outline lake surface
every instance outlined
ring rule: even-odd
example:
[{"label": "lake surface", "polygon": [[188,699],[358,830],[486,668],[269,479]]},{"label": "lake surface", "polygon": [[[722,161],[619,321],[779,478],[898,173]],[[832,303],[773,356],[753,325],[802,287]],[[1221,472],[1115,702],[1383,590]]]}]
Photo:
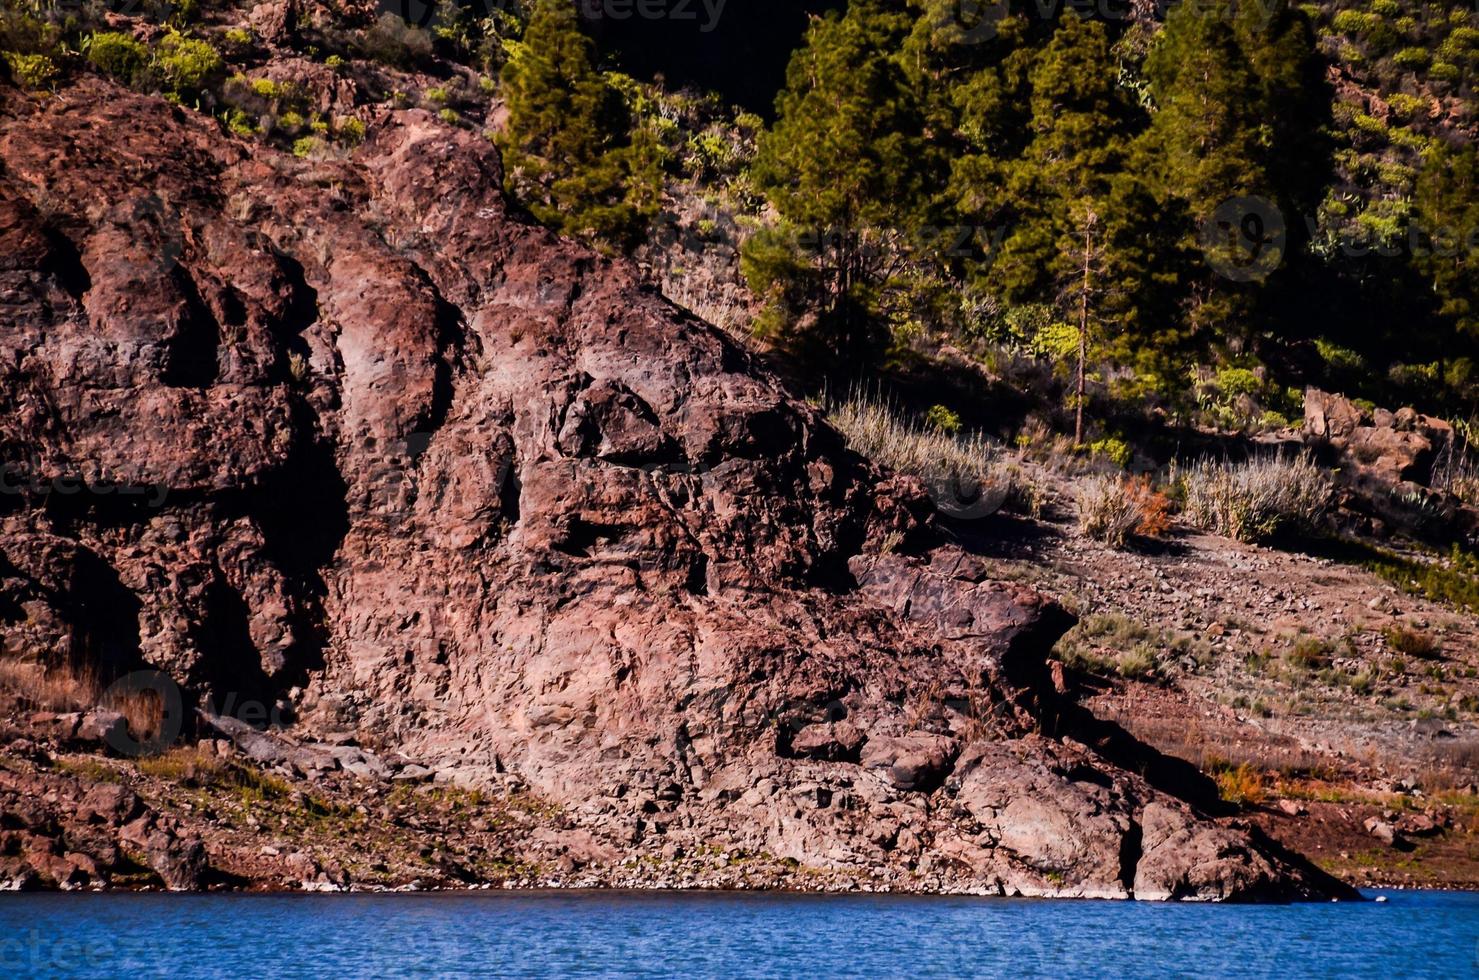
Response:
[{"label": "lake surface", "polygon": [[322,895],[0,894],[0,976],[357,977],[492,975],[648,975],[770,977],[1083,976],[1469,977],[1479,975],[1479,895],[1441,892],[1389,892],[1387,902],[1266,906],[1208,906],[932,897],[763,895],[740,893],[458,893],[454,894]]}]

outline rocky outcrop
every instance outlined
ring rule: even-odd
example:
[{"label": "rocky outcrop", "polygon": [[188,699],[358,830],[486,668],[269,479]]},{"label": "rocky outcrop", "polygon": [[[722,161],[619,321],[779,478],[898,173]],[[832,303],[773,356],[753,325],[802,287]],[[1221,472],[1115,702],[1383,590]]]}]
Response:
[{"label": "rocky outcrop", "polygon": [[[147,667],[167,672],[216,729],[257,762],[305,772],[369,764],[256,729],[287,729],[417,760],[417,777],[478,787],[512,775],[568,811],[583,854],[623,857],[735,847],[808,867],[878,876],[901,887],[1002,893],[1240,899],[1343,895],[1339,885],[1239,828],[1222,825],[1057,730],[1044,654],[1069,619],[1028,589],[990,581],[983,563],[936,537],[924,488],[875,470],[730,338],[642,287],[633,270],[522,221],[501,196],[499,161],[488,141],[419,110],[375,110],[366,143],[346,157],[306,161],[223,135],[214,120],[89,79],[42,100],[0,89],[0,373],[0,452],[6,465],[0,549],[0,612],[8,657],[88,666],[107,676]],[[170,888],[198,885],[206,862],[198,842],[142,826],[126,834]]]},{"label": "rocky outcrop", "polygon": [[1308,388],[1305,394],[1305,436],[1335,451],[1344,465],[1357,478],[1391,486],[1406,482],[1426,485],[1430,479],[1434,464],[1454,443],[1453,427],[1445,421],[1404,408],[1394,412],[1379,408],[1367,411],[1343,396]]},{"label": "rocky outcrop", "polygon": [[1343,396],[1308,387],[1305,394],[1304,438],[1335,470],[1342,488],[1341,508],[1357,529],[1381,536],[1399,532],[1446,546],[1454,540],[1479,541],[1479,510],[1446,489],[1449,483],[1445,477],[1459,464],[1467,451],[1457,444],[1452,424],[1406,407],[1393,411],[1377,407],[1364,407]]}]

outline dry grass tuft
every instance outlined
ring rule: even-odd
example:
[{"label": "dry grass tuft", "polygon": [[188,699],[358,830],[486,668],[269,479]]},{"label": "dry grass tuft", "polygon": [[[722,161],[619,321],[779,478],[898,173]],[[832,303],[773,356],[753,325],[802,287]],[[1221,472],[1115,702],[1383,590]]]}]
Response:
[{"label": "dry grass tuft", "polygon": [[177,748],[159,755],[137,759],[136,766],[141,774],[192,788],[219,789],[231,792],[244,803],[288,797],[293,788],[287,781],[245,765],[218,757],[196,746]]},{"label": "dry grass tuft", "polygon": [[1285,528],[1314,529],[1320,524],[1332,499],[1333,490],[1330,475],[1306,455],[1294,458],[1266,457],[1239,463],[1200,461],[1176,476],[1184,490],[1183,514],[1189,523],[1220,535],[1249,543],[1266,540]]},{"label": "dry grass tuft", "polygon": [[1115,475],[1101,475],[1084,482],[1078,487],[1076,495],[1079,510],[1078,525],[1081,532],[1114,548],[1123,548],[1141,522],[1141,510],[1129,491],[1127,482]]},{"label": "dry grass tuft", "polygon": [[130,730],[137,739],[148,740],[157,735],[163,723],[164,706],[157,693],[150,691],[115,691],[107,688],[91,668],[62,665],[53,666],[0,659],[0,687],[10,692],[33,710],[61,712],[84,711],[100,708],[116,711],[123,715]]},{"label": "dry grass tuft", "polygon": [[1267,794],[1267,789],[1263,772],[1249,763],[1244,763],[1234,766],[1229,763],[1214,762],[1208,767],[1218,787],[1220,795],[1225,801],[1241,806],[1255,805],[1265,801]]},{"label": "dry grass tuft", "polygon": [[1441,645],[1438,640],[1429,634],[1399,625],[1393,625],[1383,630],[1382,635],[1388,647],[1397,653],[1422,659],[1437,659],[1441,653]]},{"label": "dry grass tuft", "polygon": [[34,709],[52,711],[67,711],[82,710],[95,705],[101,688],[95,675],[83,669],[71,669],[64,667],[48,667],[39,663],[0,660],[0,686]]},{"label": "dry grass tuft", "polygon": [[868,395],[855,393],[831,409],[828,420],[844,435],[850,448],[890,469],[922,478],[933,488],[965,489],[971,516],[984,516],[998,509],[1011,498],[1022,499],[1031,507],[1040,507],[1040,493],[1030,485],[1019,468],[1005,464],[999,449],[978,432],[956,433],[947,426],[932,425],[909,419],[890,404]]}]

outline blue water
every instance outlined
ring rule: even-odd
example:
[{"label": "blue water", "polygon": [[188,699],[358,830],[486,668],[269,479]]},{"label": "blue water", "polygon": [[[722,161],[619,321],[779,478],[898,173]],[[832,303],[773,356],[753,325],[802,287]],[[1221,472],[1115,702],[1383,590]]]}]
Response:
[{"label": "blue water", "polygon": [[992,899],[734,894],[532,893],[482,893],[406,895],[253,895],[65,894],[0,896],[0,976],[357,977],[496,975],[622,975],[782,977],[1014,976],[1103,977],[1179,976],[1462,977],[1479,975],[1479,894],[1392,891],[1387,902],[1269,906],[1208,906]]}]

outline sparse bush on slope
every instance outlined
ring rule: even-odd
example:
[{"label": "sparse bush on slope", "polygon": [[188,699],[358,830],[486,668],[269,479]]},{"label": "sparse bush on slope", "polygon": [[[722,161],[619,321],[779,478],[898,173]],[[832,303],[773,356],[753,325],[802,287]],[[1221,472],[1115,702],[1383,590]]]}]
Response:
[{"label": "sparse bush on slope", "polygon": [[1306,456],[1290,458],[1268,457],[1236,463],[1202,460],[1177,476],[1186,494],[1182,513],[1189,523],[1217,534],[1247,542],[1264,541],[1285,529],[1313,530],[1321,523],[1331,502],[1333,490],[1330,474]]}]

